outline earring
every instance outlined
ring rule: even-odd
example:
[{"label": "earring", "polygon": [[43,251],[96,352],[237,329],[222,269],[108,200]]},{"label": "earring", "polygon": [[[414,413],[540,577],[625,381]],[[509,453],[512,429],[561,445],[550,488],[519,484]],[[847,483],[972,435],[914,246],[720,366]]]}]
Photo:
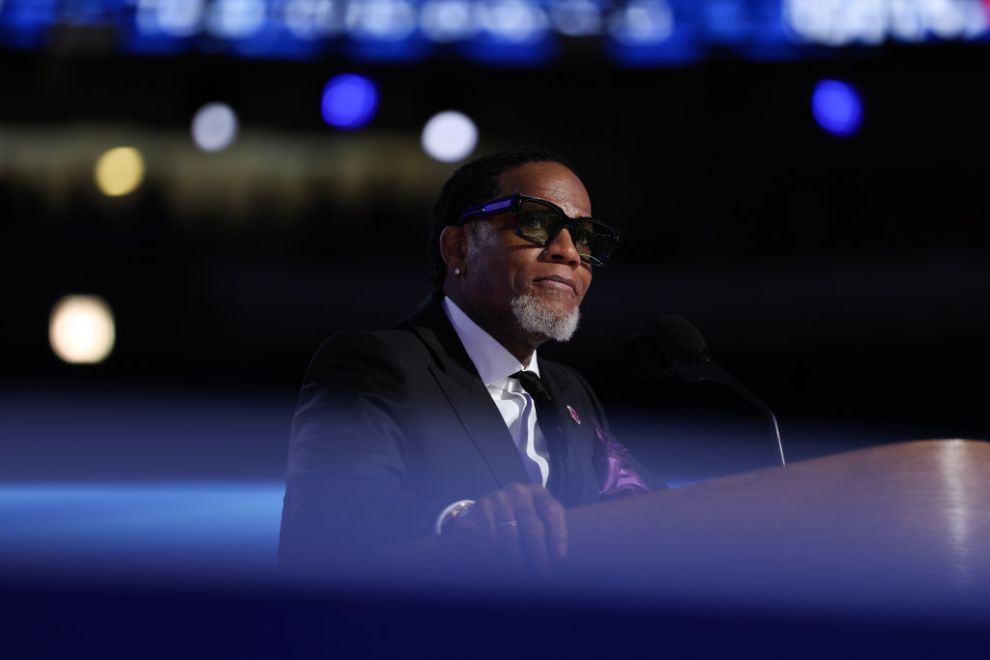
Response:
[{"label": "earring", "polygon": [[455,267],[453,272],[454,272],[455,275],[459,275],[461,271],[460,270],[460,269]]}]

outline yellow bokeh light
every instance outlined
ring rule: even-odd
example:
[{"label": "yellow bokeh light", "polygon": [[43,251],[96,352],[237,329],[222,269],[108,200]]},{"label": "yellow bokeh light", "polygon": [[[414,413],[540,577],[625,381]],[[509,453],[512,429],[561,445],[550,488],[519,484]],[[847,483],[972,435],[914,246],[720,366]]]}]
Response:
[{"label": "yellow bokeh light", "polygon": [[103,361],[112,350],[115,342],[115,326],[112,312],[108,304],[101,297],[89,295],[70,295],[59,300],[53,308],[50,316],[49,337],[52,349],[59,358],[66,362],[76,364],[91,364]]},{"label": "yellow bokeh light", "polygon": [[143,180],[145,168],[143,156],[136,148],[124,146],[111,149],[102,154],[95,164],[95,181],[101,192],[106,195],[113,197],[126,195],[138,187]]}]

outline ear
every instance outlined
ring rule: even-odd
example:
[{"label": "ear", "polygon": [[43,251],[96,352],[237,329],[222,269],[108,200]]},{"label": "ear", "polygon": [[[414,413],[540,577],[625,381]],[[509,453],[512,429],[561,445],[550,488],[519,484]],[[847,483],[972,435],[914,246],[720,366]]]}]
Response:
[{"label": "ear", "polygon": [[440,236],[440,254],[449,271],[453,271],[458,268],[462,274],[466,269],[466,253],[467,249],[466,238],[466,234],[463,226],[457,225],[450,225],[443,229]]}]

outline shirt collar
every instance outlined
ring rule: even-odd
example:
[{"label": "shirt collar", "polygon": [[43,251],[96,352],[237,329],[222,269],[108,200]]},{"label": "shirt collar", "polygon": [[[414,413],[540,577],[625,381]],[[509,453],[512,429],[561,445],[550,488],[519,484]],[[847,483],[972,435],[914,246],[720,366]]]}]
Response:
[{"label": "shirt collar", "polygon": [[476,369],[486,387],[490,385],[503,385],[510,375],[522,370],[530,371],[539,376],[539,369],[535,350],[528,367],[523,367],[522,363],[510,352],[462,311],[450,298],[445,296],[442,303],[443,309]]}]

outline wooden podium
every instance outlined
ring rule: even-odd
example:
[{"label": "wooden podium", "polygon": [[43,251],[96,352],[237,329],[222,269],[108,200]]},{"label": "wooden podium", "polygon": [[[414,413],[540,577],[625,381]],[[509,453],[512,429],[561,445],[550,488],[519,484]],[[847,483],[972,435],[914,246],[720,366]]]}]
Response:
[{"label": "wooden podium", "polygon": [[990,614],[990,442],[959,440],[934,440],[900,443],[844,453],[779,468],[767,469],[673,490],[569,511],[571,555],[559,578],[570,581],[593,582],[602,589],[696,598],[835,608],[862,608],[889,612],[941,609],[965,616]]},{"label": "wooden podium", "polygon": [[535,581],[506,569],[490,546],[460,545],[436,537],[403,546],[390,555],[391,569],[427,584],[442,584],[515,593],[534,590],[541,595],[575,597],[574,602],[651,603],[739,608],[761,607],[773,617],[782,612],[816,616],[827,611],[860,620],[877,615],[929,621],[934,617],[973,626],[990,620],[990,443],[970,440],[926,440],[874,447],[654,493],[568,510],[569,558],[556,566],[549,581]]}]

